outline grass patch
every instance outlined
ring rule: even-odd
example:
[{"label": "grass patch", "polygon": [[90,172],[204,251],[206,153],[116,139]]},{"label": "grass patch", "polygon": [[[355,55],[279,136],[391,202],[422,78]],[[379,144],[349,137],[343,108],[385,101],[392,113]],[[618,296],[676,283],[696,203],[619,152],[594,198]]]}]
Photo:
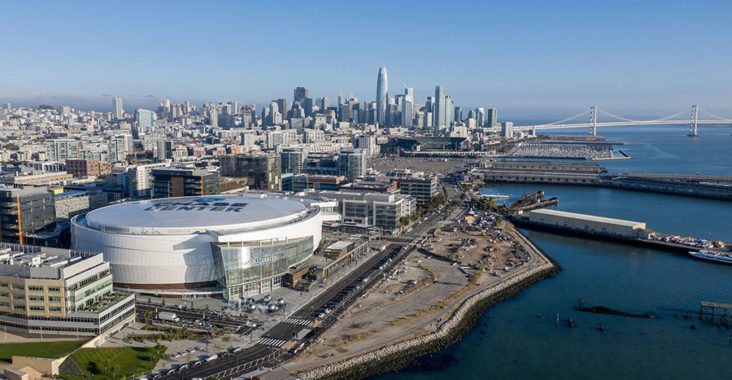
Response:
[{"label": "grass patch", "polygon": [[185,327],[179,328],[166,326],[146,325],[141,329],[148,331],[152,331],[155,333],[145,334],[129,334],[124,339],[129,342],[130,341],[142,342],[147,340],[151,341],[168,340],[166,341],[183,340],[197,340],[207,338],[209,338],[209,333],[195,330],[191,330]]},{"label": "grass patch", "polygon": [[63,374],[63,378],[75,380],[77,379],[82,380],[87,379],[90,373],[92,379],[102,379],[123,378],[150,371],[155,365],[167,348],[161,345],[157,347],[126,347],[104,348],[84,348],[73,354],[70,358],[76,362],[80,369],[85,372],[85,376],[76,376],[67,374]]},{"label": "grass patch", "polygon": [[368,331],[360,333],[357,333],[350,336],[345,340],[345,343],[352,343],[367,337],[371,335],[375,332],[377,331],[373,330],[372,331]]},{"label": "grass patch", "polygon": [[13,355],[22,356],[40,357],[45,358],[56,358],[61,357],[70,353],[84,344],[87,340],[75,340],[71,341],[46,342],[28,343],[20,343],[0,344],[0,361],[11,362]]}]

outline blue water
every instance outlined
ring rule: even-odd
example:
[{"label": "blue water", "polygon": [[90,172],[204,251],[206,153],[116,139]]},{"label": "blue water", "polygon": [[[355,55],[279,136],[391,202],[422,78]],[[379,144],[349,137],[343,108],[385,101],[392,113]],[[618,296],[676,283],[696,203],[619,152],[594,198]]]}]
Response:
[{"label": "blue water", "polygon": [[[444,369],[426,371],[415,367],[380,377],[384,379],[488,379],[529,378],[546,379],[571,378],[616,379],[620,378],[665,379],[732,379],[732,331],[707,323],[675,317],[678,313],[698,311],[700,300],[732,303],[732,267],[694,260],[680,255],[604,242],[526,231],[528,236],[563,267],[563,271],[553,279],[546,280],[516,296],[487,310],[475,328],[458,344],[424,361],[435,364],[446,357],[451,359]],[[491,193],[509,194],[515,197],[541,189],[549,196],[559,196],[558,209],[642,221],[654,230],[720,240],[732,241],[732,202],[728,202],[598,188],[537,185],[497,185],[484,190]],[[681,127],[628,128],[600,130],[608,139],[624,141],[622,149],[632,156],[631,160],[600,163],[612,171],[630,171],[732,175],[732,129],[700,128],[701,137],[689,138]],[[656,320],[583,313],[572,310],[581,294],[587,306],[602,305],[630,312],[643,313],[653,311],[662,318]],[[569,316],[577,323],[575,329],[565,326]],[[562,320],[559,328],[555,328],[555,315],[558,311]],[[606,329],[603,333],[598,327],[602,324]]]}]

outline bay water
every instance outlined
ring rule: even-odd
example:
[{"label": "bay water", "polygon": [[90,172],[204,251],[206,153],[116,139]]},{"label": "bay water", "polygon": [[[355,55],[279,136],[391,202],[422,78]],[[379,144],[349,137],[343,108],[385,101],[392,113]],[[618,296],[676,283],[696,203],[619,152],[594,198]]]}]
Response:
[{"label": "bay water", "polygon": [[[420,365],[378,377],[385,380],[438,379],[553,379],[576,378],[607,379],[732,379],[732,330],[694,319],[683,319],[684,314],[698,313],[701,300],[732,304],[732,266],[700,261],[682,255],[610,243],[529,231],[523,232],[563,267],[563,271],[554,278],[543,281],[509,300],[495,305],[486,311],[476,326],[457,345],[419,360]],[[543,189],[547,196],[560,198],[556,209],[645,222],[656,231],[732,242],[732,202],[591,187],[509,184],[495,184],[483,192],[510,195],[512,201],[523,194]],[[732,175],[732,131],[728,128],[700,128],[700,137],[690,138],[680,126],[624,127],[600,130],[608,139],[625,142],[620,148],[631,156],[631,160],[599,161],[611,172],[642,172]],[[654,312],[660,319],[645,319],[577,312],[574,308],[581,295],[586,306],[600,305],[632,313]],[[573,318],[575,328],[567,327],[567,318]],[[556,312],[561,317],[559,328],[555,326]],[[584,130],[554,132],[584,134]]]}]

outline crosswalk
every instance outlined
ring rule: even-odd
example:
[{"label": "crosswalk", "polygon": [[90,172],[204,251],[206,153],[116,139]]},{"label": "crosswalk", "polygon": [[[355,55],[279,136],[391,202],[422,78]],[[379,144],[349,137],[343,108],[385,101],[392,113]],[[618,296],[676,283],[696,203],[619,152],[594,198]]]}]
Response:
[{"label": "crosswalk", "polygon": [[312,325],[312,321],[304,319],[294,318],[288,318],[283,322],[291,324],[304,326],[308,326]]},{"label": "crosswalk", "polygon": [[258,343],[264,345],[275,347],[282,347],[287,341],[279,339],[265,337],[261,339]]}]

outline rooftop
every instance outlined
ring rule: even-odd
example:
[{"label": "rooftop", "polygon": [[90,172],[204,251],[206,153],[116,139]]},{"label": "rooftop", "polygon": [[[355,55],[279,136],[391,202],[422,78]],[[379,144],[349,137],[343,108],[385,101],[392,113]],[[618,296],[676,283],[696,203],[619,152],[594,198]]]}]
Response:
[{"label": "rooftop", "polygon": [[624,226],[632,228],[645,228],[645,223],[636,221],[625,220],[585,214],[575,213],[550,209],[540,209],[529,211],[530,215],[552,215],[567,218],[584,220],[616,225]]},{"label": "rooftop", "polygon": [[242,229],[280,224],[296,219],[307,212],[308,205],[298,200],[284,198],[239,194],[237,195],[221,195],[205,197],[185,197],[149,200],[130,202],[104,207],[90,212],[78,222],[94,229],[110,232],[145,234],[182,234],[208,230]]}]

